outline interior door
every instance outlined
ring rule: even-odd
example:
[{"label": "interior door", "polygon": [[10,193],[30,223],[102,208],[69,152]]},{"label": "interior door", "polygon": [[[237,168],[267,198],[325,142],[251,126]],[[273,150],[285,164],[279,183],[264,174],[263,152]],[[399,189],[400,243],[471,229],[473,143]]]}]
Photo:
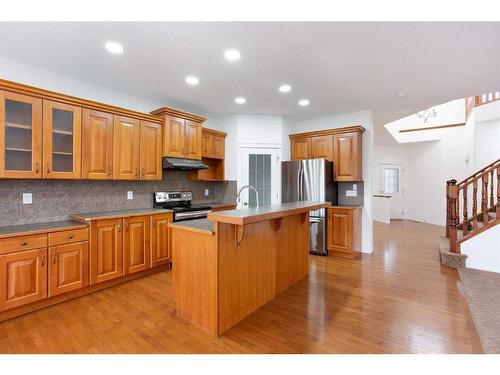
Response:
[{"label": "interior door", "polygon": [[404,177],[404,169],[402,165],[388,164],[381,164],[381,193],[391,196],[391,211],[390,215],[391,219],[400,219],[404,217]]},{"label": "interior door", "polygon": [[[279,203],[280,199],[280,192],[279,167],[280,157],[278,149],[268,148],[261,148],[241,147],[240,152],[242,162],[242,167],[239,171],[238,186],[251,185],[255,187],[258,192],[259,198],[259,205],[262,206]],[[246,188],[241,195],[241,206],[256,206],[257,201],[255,192]]]}]

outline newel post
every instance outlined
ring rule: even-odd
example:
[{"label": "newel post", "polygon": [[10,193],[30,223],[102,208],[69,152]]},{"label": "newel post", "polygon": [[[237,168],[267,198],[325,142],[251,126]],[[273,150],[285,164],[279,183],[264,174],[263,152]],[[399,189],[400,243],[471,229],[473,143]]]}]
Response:
[{"label": "newel post", "polygon": [[447,217],[446,234],[450,241],[450,252],[457,252],[457,205],[458,191],[457,180],[453,179],[447,182],[446,195],[447,193]]}]

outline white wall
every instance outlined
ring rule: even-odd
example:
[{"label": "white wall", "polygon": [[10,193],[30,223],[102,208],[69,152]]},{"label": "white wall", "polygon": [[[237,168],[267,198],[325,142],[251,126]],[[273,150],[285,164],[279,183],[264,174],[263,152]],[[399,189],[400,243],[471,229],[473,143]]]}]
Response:
[{"label": "white wall", "polygon": [[301,121],[294,124],[289,124],[290,133],[297,133],[327,129],[338,128],[355,125],[362,125],[366,130],[363,135],[363,170],[364,192],[364,205],[362,215],[362,251],[370,254],[373,250],[373,229],[372,212],[373,208],[372,201],[372,179],[373,159],[373,120],[371,111],[363,111],[352,113],[339,115],[322,118],[306,121]]},{"label": "white wall", "polygon": [[461,253],[468,255],[466,262],[467,267],[477,269],[500,273],[500,224],[493,227],[466,241],[461,244]]},{"label": "white wall", "polygon": [[473,158],[474,170],[478,170],[500,158],[500,101],[492,103],[475,108],[474,112],[475,124],[473,133],[474,145]]}]

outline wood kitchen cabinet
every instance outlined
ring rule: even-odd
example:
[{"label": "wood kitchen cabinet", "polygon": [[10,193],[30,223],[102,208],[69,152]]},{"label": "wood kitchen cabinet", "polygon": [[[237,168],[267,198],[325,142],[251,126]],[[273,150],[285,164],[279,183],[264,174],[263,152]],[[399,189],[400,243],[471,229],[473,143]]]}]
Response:
[{"label": "wood kitchen cabinet", "polygon": [[222,132],[206,128],[202,128],[202,157],[205,158],[220,159],[224,159],[225,153],[225,140],[227,133]]},{"label": "wood kitchen cabinet", "polygon": [[7,254],[0,255],[0,293],[0,311],[2,311],[23,305],[43,299],[47,297],[47,248],[30,250]]},{"label": "wood kitchen cabinet", "polygon": [[38,98],[0,90],[0,178],[42,178],[42,100]]},{"label": "wood kitchen cabinet", "polygon": [[82,112],[82,178],[87,179],[99,179],[104,180],[113,178],[113,115],[109,113],[92,110],[84,108]]},{"label": "wood kitchen cabinet", "polygon": [[116,180],[140,180],[140,120],[122,116],[114,116],[113,159],[113,178]]},{"label": "wood kitchen cabinet", "polygon": [[43,178],[48,179],[81,179],[81,109],[80,107],[48,100],[43,100]]},{"label": "wood kitchen cabinet", "polygon": [[302,137],[300,138],[295,138],[291,139],[291,160],[299,160],[308,159],[312,158],[312,152],[311,137]]},{"label": "wood kitchen cabinet", "polygon": [[65,293],[85,287],[89,284],[89,260],[88,241],[84,241],[56,246],[49,248],[49,272],[48,277],[49,293],[49,297]]},{"label": "wood kitchen cabinet", "polygon": [[334,181],[362,181],[362,134],[365,129],[360,126],[349,127],[323,130],[305,133],[293,134],[290,135],[291,160],[312,159],[322,158],[333,161],[334,177]]},{"label": "wood kitchen cabinet", "polygon": [[140,216],[138,217],[123,218],[124,229],[123,236],[123,247],[124,275],[145,270],[150,266],[150,216]]},{"label": "wood kitchen cabinet", "polygon": [[141,121],[140,136],[140,176],[141,180],[161,180],[162,176],[162,125],[157,123]]},{"label": "wood kitchen cabinet", "polygon": [[168,224],[173,221],[172,213],[156,215],[151,216],[151,258],[150,265],[153,267],[168,263],[171,261],[170,246],[170,240]]},{"label": "wood kitchen cabinet", "polygon": [[106,219],[104,220],[98,220],[91,223],[90,235],[91,239],[90,272],[90,283],[94,284],[120,277],[123,275],[123,235],[122,231],[123,219]]},{"label": "wood kitchen cabinet", "polygon": [[179,111],[169,108],[164,107],[152,112],[153,115],[159,116],[164,119],[163,142],[163,156],[170,157],[194,159],[202,159],[202,124],[206,119],[200,116]]},{"label": "wood kitchen cabinet", "polygon": [[349,258],[358,258],[361,250],[361,207],[340,207],[334,206],[327,208],[327,247],[329,254]]},{"label": "wood kitchen cabinet", "polygon": [[355,131],[353,132],[348,132],[340,134],[336,134],[333,136],[334,142],[334,155],[333,159],[334,165],[334,178],[338,181],[362,181],[362,136],[360,132]]},{"label": "wood kitchen cabinet", "polygon": [[334,148],[333,139],[333,135],[327,135],[321,136],[312,137],[311,141],[312,155],[312,159],[316,159],[320,158],[330,160],[328,161],[333,161]]}]

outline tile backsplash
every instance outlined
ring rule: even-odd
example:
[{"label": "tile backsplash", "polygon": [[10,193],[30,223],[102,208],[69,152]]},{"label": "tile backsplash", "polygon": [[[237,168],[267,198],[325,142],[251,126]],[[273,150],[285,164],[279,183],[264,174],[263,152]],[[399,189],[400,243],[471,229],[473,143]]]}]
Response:
[{"label": "tile backsplash", "polygon": [[[234,202],[236,197],[236,181],[214,182],[191,182],[188,177],[188,172],[182,171],[164,171],[162,181],[106,181],[84,180],[0,180],[0,226],[62,220],[68,219],[69,213],[142,208],[152,208],[153,191],[193,191],[193,203]],[[32,193],[32,204],[22,204],[22,193]],[[133,191],[133,200],[127,200],[127,191]],[[207,198],[204,193],[206,188],[210,191]]]},{"label": "tile backsplash", "polygon": [[[364,206],[364,185],[363,180],[359,182],[338,182],[338,205],[360,206]],[[353,190],[353,184],[357,184],[356,185],[357,196],[354,197],[346,196],[346,191]]]}]

